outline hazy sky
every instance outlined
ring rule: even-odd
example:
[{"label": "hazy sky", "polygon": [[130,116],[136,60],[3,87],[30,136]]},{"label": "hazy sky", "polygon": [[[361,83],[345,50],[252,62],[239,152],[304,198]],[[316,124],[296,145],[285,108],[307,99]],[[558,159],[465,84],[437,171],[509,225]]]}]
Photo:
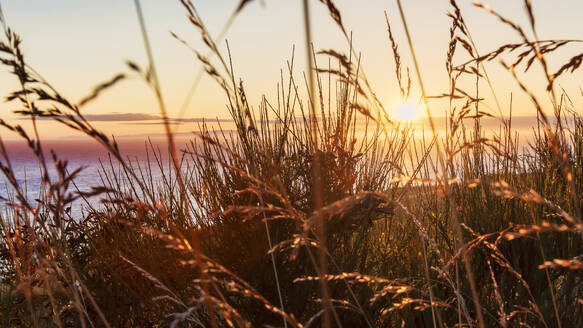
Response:
[{"label": "hazy sky", "polygon": [[[74,100],[81,99],[93,86],[120,71],[127,71],[124,63],[128,58],[144,65],[146,61],[133,0],[2,0],[1,4],[9,25],[23,37],[26,60],[66,96]],[[301,0],[255,0],[239,15],[227,36],[231,49],[236,73],[245,83],[251,105],[257,105],[262,94],[276,100],[276,84],[295,43],[298,77],[305,66]],[[388,41],[383,11],[387,10],[405,65],[411,64],[402,26],[394,0],[336,0],[346,27],[353,32],[355,48],[362,53],[363,67],[377,94],[389,109],[394,107],[399,100],[390,45]],[[206,54],[197,32],[189,23],[179,0],[142,0],[143,8],[165,97],[171,115],[176,115],[200,65],[185,47],[170,36],[172,30]],[[426,86],[430,95],[447,92],[447,77],[444,64],[449,36],[450,19],[444,14],[450,9],[448,0],[403,0]],[[533,0],[540,38],[581,39],[583,0]],[[84,109],[89,114],[134,113],[156,115],[158,111],[154,97],[148,88],[136,78],[124,82]],[[520,40],[517,35],[486,12],[471,5],[471,1],[458,0],[473,37],[482,53],[493,50],[504,43]],[[212,80],[205,76],[188,108],[185,117],[228,118],[224,94]],[[311,1],[315,48],[335,48],[347,53],[347,44],[320,2]],[[496,62],[487,66],[502,105],[507,109],[510,92],[514,93],[515,113],[522,115],[534,114],[533,108],[507,72]],[[194,2],[207,26],[215,36],[237,5],[239,0],[205,0]],[[154,124],[135,125],[125,121],[99,123],[109,132],[118,135],[162,132],[161,126]],[[522,0],[493,0],[484,2],[515,21],[528,26]],[[559,80],[576,103],[580,104],[579,83],[582,73]],[[559,53],[550,63],[553,71],[574,54],[583,52],[583,45],[576,45]],[[0,72],[0,89],[2,98],[16,86],[4,67]],[[65,129],[43,122],[45,136],[56,137],[71,135]],[[537,91],[543,86],[540,71],[536,69],[523,77]],[[16,109],[14,105],[0,104],[3,118],[12,118],[11,110]],[[436,115],[443,115],[442,105],[436,104],[433,109]],[[193,130],[193,124],[182,124],[182,131]],[[484,85],[482,94],[490,95]],[[415,78],[412,89],[418,90]]]}]

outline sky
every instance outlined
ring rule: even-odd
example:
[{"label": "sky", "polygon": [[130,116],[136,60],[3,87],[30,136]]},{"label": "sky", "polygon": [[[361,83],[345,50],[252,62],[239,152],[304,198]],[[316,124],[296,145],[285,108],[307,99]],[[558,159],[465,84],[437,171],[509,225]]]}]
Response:
[{"label": "sky", "polygon": [[[65,96],[73,100],[82,99],[94,86],[120,72],[129,72],[124,62],[131,60],[145,66],[146,58],[133,0],[0,0],[8,24],[21,35],[26,60]],[[300,76],[305,68],[304,35],[300,0],[255,0],[245,7],[227,34],[236,75],[244,81],[250,105],[257,106],[263,94],[270,100],[277,102],[276,85],[295,44],[296,48],[296,76]],[[375,92],[390,111],[399,106],[400,98],[394,74],[394,65],[383,12],[387,11],[404,64],[413,68],[395,0],[337,0],[344,24],[353,35],[355,50],[362,54],[362,66]],[[178,0],[141,0],[169,116],[176,117],[201,65],[189,50],[169,34],[173,31],[203,53],[207,53],[197,31],[186,18],[186,12]],[[92,115],[97,126],[116,136],[140,136],[161,134],[164,130],[157,119],[159,112],[154,95],[140,78],[134,77],[119,84],[83,109],[85,114]],[[448,0],[403,0],[404,11],[407,17],[428,95],[436,95],[447,91],[447,76],[444,63],[449,39],[450,19],[445,15],[450,9]],[[532,0],[540,39],[581,39],[583,0]],[[465,19],[481,53],[493,50],[505,43],[520,41],[518,35],[482,9],[472,6],[472,1],[458,0]],[[204,76],[184,115],[189,121],[174,125],[179,133],[187,133],[195,128],[199,118],[229,119],[225,95],[212,79]],[[515,115],[533,115],[535,110],[511,77],[497,61],[486,66],[505,112],[512,92]],[[349,46],[328,14],[326,7],[317,1],[311,1],[314,43],[316,49],[334,48],[346,53]],[[193,0],[213,36],[217,34],[238,4],[239,0]],[[486,0],[485,3],[528,29],[528,19],[521,0]],[[42,121],[40,130],[45,138],[75,138],[79,135],[56,123]],[[581,103],[579,84],[582,74],[578,72],[558,81],[577,105]],[[553,71],[575,54],[583,52],[583,43],[558,52],[549,62]],[[544,89],[542,72],[536,68],[521,77],[536,93]],[[6,68],[0,68],[0,96],[4,96],[18,87]],[[27,124],[10,113],[19,107],[17,103],[0,103],[1,117],[9,121]],[[437,103],[432,106],[433,115],[444,116],[444,105]],[[486,106],[494,106],[485,83],[482,87]],[[413,79],[413,100],[419,97],[417,81]],[[2,138],[15,137],[4,131],[0,131]],[[327,63],[327,58],[320,57],[318,62]]]}]

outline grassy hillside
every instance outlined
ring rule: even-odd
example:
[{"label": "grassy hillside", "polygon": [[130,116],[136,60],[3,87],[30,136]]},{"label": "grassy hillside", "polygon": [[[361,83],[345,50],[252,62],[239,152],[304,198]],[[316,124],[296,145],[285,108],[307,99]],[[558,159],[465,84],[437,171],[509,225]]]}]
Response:
[{"label": "grassy hillside", "polygon": [[[526,35],[537,35],[530,2],[524,1],[531,26],[522,27],[486,8],[523,39],[521,43],[507,44],[488,54],[479,54],[456,2],[452,0],[449,50],[444,61],[450,84],[440,97],[449,102],[447,124],[442,135],[431,117],[424,138],[416,137],[413,126],[393,119],[377,98],[360,65],[356,51],[308,50],[310,72],[295,72],[293,57],[278,84],[276,100],[264,97],[259,104],[248,104],[243,81],[233,74],[230,53],[221,53],[192,2],[182,1],[192,23],[209,49],[192,50],[222,90],[236,129],[232,132],[200,124],[188,147],[176,148],[152,58],[145,66],[128,62],[128,70],[101,84],[80,103],[71,102],[28,65],[20,47],[20,36],[5,25],[0,51],[1,62],[13,73],[21,88],[5,95],[34,126],[30,131],[0,119],[5,132],[21,136],[37,160],[43,179],[40,199],[28,198],[23,177],[16,176],[4,143],[0,140],[0,167],[10,188],[3,198],[0,239],[0,326],[117,327],[166,326],[195,327],[315,326],[334,327],[578,327],[583,325],[583,224],[581,212],[583,189],[583,119],[554,80],[579,68],[582,56],[575,56],[556,71],[549,70],[547,60],[557,48],[571,46],[579,40],[537,40]],[[114,140],[95,128],[83,115],[82,106],[129,76],[143,78],[156,95],[166,124],[168,149],[148,148],[149,163],[146,167],[125,157]],[[536,122],[530,144],[520,143],[512,127],[512,117],[500,117],[500,132],[486,133],[479,121],[491,115],[480,97],[480,80],[492,87],[484,62],[505,59],[509,74],[531,98]],[[65,127],[78,130],[110,153],[110,160],[101,167],[102,184],[82,193],[73,185],[79,171],[45,146],[37,130],[42,118],[58,121]],[[413,47],[397,47],[387,18],[394,68],[404,103],[413,88],[419,87],[429,108]],[[514,70],[540,65],[549,93],[533,94]],[[332,1],[322,1],[350,43],[338,11]],[[84,216],[73,218],[69,209],[74,202],[85,202]],[[413,59],[410,70],[401,59],[403,49],[411,50]],[[537,99],[551,97],[553,108],[544,108]],[[473,90],[458,82],[463,78],[477,81]],[[164,174],[158,180],[151,177],[159,170]],[[406,17],[400,12],[408,38]],[[310,31],[307,11],[304,26]],[[88,199],[101,199],[100,207]]]}]

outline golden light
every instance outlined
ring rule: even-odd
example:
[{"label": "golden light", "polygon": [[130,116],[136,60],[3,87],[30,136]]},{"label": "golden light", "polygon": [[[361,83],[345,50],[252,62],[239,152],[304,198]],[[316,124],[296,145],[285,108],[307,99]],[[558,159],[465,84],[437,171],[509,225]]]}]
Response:
[{"label": "golden light", "polygon": [[416,105],[412,103],[408,102],[409,103],[402,104],[395,108],[393,112],[393,115],[396,120],[403,121],[413,121],[420,117],[421,113],[420,108]]}]

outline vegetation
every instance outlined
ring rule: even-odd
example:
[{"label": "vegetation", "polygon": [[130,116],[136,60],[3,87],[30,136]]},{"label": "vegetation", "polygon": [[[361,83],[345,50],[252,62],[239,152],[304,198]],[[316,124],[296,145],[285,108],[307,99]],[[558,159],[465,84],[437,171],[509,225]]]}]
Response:
[{"label": "vegetation", "polygon": [[[583,193],[583,119],[575,112],[567,94],[556,92],[555,79],[580,67],[582,55],[576,56],[553,73],[546,62],[555,50],[581,41],[573,40],[541,40],[529,38],[522,27],[477,2],[522,37],[522,43],[507,44],[488,54],[479,54],[456,1],[451,0],[451,39],[445,60],[450,86],[440,97],[449,101],[446,135],[439,137],[431,117],[432,137],[415,139],[412,127],[394,122],[376,97],[361,68],[354,48],[345,54],[335,50],[308,51],[310,70],[301,82],[295,79],[293,55],[279,84],[277,100],[263,99],[255,112],[248,103],[243,85],[233,73],[230,55],[221,53],[191,1],[183,0],[184,7],[215,60],[191,49],[224,91],[236,131],[214,130],[203,123],[187,148],[178,150],[169,131],[167,155],[151,145],[149,166],[143,167],[125,158],[115,141],[99,131],[83,115],[82,107],[129,74],[141,76],[158,97],[161,113],[169,125],[152,57],[145,68],[128,62],[129,71],[97,86],[89,96],[75,105],[25,62],[18,35],[4,24],[5,37],[0,46],[0,60],[16,77],[21,87],[7,96],[33,124],[31,132],[0,119],[2,127],[26,141],[42,172],[42,198],[30,200],[13,169],[6,147],[0,141],[1,169],[12,191],[2,199],[6,205],[1,215],[1,326],[104,326],[108,327],[151,326],[249,327],[253,326],[434,327],[468,326],[487,327],[578,327],[583,325],[583,226],[580,197]],[[484,62],[512,58],[506,68],[532,100],[539,124],[529,145],[521,149],[509,118],[500,116],[500,133],[488,136],[479,123],[485,115],[477,87],[482,79],[492,86]],[[67,161],[45,147],[36,128],[39,118],[50,118],[81,132],[110,151],[111,164],[102,166],[102,184],[85,193],[75,189],[74,182],[81,169],[69,169]],[[515,73],[515,68],[541,65],[549,94],[534,95]],[[387,18],[400,93],[406,101],[412,84],[407,76]],[[330,0],[322,2],[351,44],[339,12]],[[405,19],[401,12],[420,89],[427,100]],[[68,207],[79,201],[87,201],[83,217],[72,217]],[[524,1],[533,35],[537,35],[530,1]],[[476,90],[462,89],[460,79],[476,80]],[[554,100],[552,108],[543,108],[538,99],[544,95]],[[318,65],[315,58],[328,57],[326,68]],[[86,200],[100,196],[102,207]],[[155,183],[152,172],[162,172],[162,178]],[[309,14],[305,12],[305,24],[309,35]],[[242,1],[235,17],[249,1]],[[150,49],[144,27],[145,48]]]}]

